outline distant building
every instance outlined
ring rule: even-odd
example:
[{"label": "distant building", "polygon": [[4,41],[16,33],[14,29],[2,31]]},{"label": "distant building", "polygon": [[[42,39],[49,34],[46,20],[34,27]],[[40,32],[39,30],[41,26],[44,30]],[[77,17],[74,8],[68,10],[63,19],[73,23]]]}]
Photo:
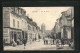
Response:
[{"label": "distant building", "polygon": [[49,30],[45,30],[45,36],[47,37],[51,37],[51,31]]},{"label": "distant building", "polygon": [[42,38],[46,37],[45,36],[45,24],[42,24],[41,27]]},{"label": "distant building", "polygon": [[30,18],[27,16],[26,15],[27,20],[26,18],[27,22],[28,26],[27,25],[28,29],[27,31],[28,41],[27,39],[28,43],[31,43],[37,40],[38,40],[38,36],[39,36],[40,29],[37,25],[36,22],[35,22]]},{"label": "distant building", "polygon": [[44,33],[45,33],[45,24],[42,24],[41,27],[41,32]]}]

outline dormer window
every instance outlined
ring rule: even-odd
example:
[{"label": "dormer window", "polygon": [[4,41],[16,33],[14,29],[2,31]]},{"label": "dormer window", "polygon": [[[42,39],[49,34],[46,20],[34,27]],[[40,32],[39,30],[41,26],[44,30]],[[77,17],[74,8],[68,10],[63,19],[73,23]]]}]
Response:
[{"label": "dormer window", "polygon": [[15,7],[10,8],[12,9],[12,12],[15,12]]},{"label": "dormer window", "polygon": [[19,14],[18,13],[18,8],[15,8],[15,13]]},{"label": "dormer window", "polygon": [[26,15],[26,11],[24,11],[24,15]]},{"label": "dormer window", "polygon": [[19,9],[19,15],[21,15],[21,9]]},{"label": "dormer window", "polygon": [[21,8],[21,16],[23,12],[23,11]]},{"label": "dormer window", "polygon": [[24,11],[22,9],[22,15],[24,15]]},{"label": "dormer window", "polygon": [[70,15],[65,16],[68,18],[70,18]]}]

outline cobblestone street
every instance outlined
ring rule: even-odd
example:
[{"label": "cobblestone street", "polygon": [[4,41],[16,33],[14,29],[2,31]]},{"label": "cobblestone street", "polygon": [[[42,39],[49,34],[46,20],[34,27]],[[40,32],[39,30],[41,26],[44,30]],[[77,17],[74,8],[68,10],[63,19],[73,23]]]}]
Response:
[{"label": "cobblestone street", "polygon": [[69,47],[67,46],[69,45],[64,45],[64,48],[60,49],[57,49],[56,46],[57,45],[44,45],[44,44],[43,40],[38,41],[34,42],[31,44],[26,44],[25,49],[24,49],[24,45],[19,45],[15,47],[9,46],[5,46],[4,49],[5,50],[74,50],[72,49]]}]

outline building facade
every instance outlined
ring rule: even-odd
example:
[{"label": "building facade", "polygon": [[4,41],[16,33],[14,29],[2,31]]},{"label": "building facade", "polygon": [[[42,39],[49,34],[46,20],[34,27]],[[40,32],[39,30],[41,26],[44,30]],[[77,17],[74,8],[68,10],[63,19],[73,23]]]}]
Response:
[{"label": "building facade", "polygon": [[[11,44],[13,42],[17,43],[18,45],[20,41],[20,44],[25,37],[25,34],[27,34],[22,31],[25,31],[26,33],[27,27],[27,23],[25,19],[24,20],[26,13],[27,12],[22,9],[17,7],[3,7],[3,39],[5,42],[6,43]],[[25,26],[25,27],[24,28],[24,26]]]},{"label": "building facade", "polygon": [[32,42],[34,38],[36,38],[38,36],[37,33],[38,30],[37,29],[38,26],[37,25],[33,20],[32,22],[32,18],[31,20],[27,15],[26,17],[26,11],[23,9],[19,7],[3,7],[3,40],[5,44],[12,45],[10,44],[14,43],[18,45],[19,44],[23,44],[23,40],[26,39],[27,44],[28,42]]},{"label": "building facade", "polygon": [[56,36],[56,37],[60,37],[60,39],[64,39],[66,44],[67,43],[69,42],[67,41],[73,39],[74,35],[74,8],[72,7],[68,9],[68,10],[61,13],[62,14],[60,18],[57,19],[53,30],[55,32]]},{"label": "building facade", "polygon": [[28,40],[28,43],[32,44],[30,43],[32,43],[39,39],[38,37],[40,34],[40,29],[37,25],[36,22],[35,22],[30,18],[27,16],[26,15],[27,20],[26,18],[28,26],[27,34],[28,38],[27,42]]},{"label": "building facade", "polygon": [[45,36],[45,25],[44,22],[41,26],[41,28],[42,38],[46,37]]},{"label": "building facade", "polygon": [[42,33],[45,33],[45,24],[43,24],[42,23],[41,28]]},{"label": "building facade", "polygon": [[62,33],[62,38],[67,39],[71,39],[73,35],[71,34],[72,30],[71,31],[72,25],[72,18],[74,17],[73,14],[74,13],[73,10],[74,12],[73,8],[70,8],[66,11],[62,12],[62,15],[60,19],[61,23],[61,33],[62,31],[61,35]]}]

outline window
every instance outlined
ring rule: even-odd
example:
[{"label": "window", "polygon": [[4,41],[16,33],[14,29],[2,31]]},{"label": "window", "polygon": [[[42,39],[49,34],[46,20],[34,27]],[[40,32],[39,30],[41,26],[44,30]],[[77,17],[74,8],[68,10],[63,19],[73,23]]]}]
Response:
[{"label": "window", "polygon": [[13,27],[15,27],[15,19],[13,19]]},{"label": "window", "polygon": [[28,24],[28,30],[30,30],[30,26]]},{"label": "window", "polygon": [[19,21],[17,21],[17,25],[19,29]]},{"label": "window", "polygon": [[16,6],[15,11],[18,15],[18,8]]},{"label": "window", "polygon": [[24,11],[22,9],[21,13],[23,16]]},{"label": "window", "polygon": [[5,42],[8,43],[8,39],[6,37]]},{"label": "window", "polygon": [[30,39],[32,39],[32,34],[30,34]]},{"label": "window", "polygon": [[19,9],[19,15],[21,15],[21,9]]},{"label": "window", "polygon": [[67,25],[71,26],[71,21],[69,21],[68,20]]},{"label": "window", "polygon": [[26,26],[26,21],[25,24]]},{"label": "window", "polygon": [[23,11],[21,8],[21,16],[23,12]]},{"label": "window", "polygon": [[11,8],[13,12],[15,12],[15,8],[13,7]]},{"label": "window", "polygon": [[24,11],[24,15],[26,15],[26,11]]}]

